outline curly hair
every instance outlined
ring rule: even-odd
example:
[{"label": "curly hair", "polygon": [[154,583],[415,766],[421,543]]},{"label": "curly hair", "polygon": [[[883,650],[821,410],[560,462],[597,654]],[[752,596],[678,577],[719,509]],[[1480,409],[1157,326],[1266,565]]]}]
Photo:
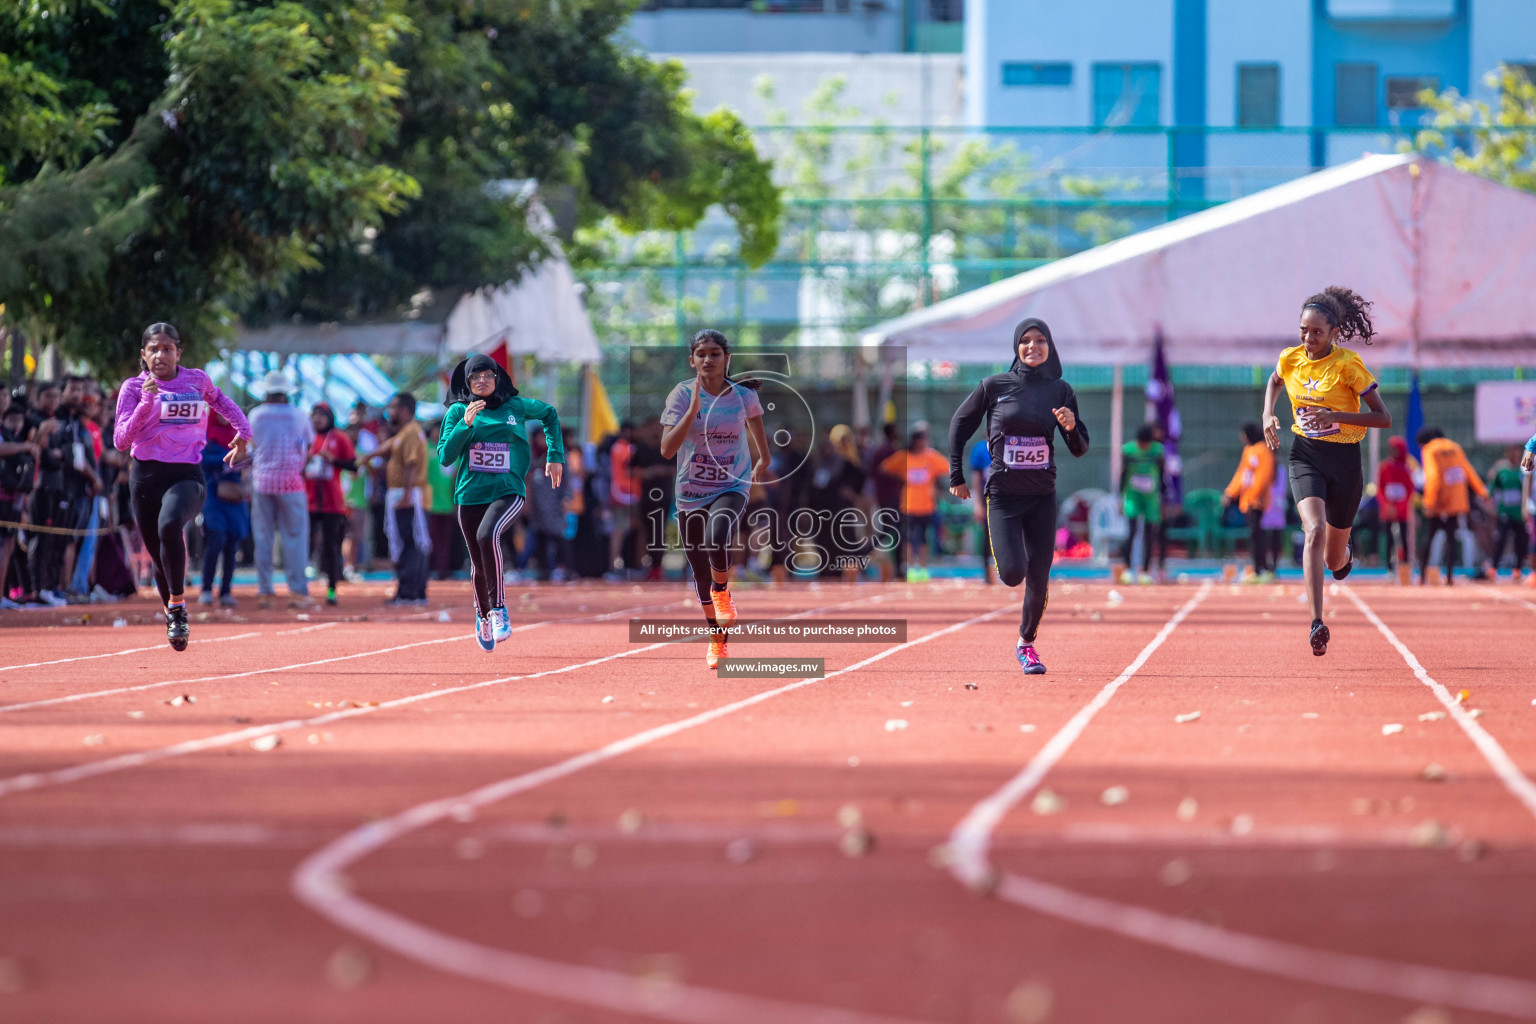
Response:
[{"label": "curly hair", "polygon": [[1323,292],[1315,294],[1304,302],[1303,310],[1309,307],[1318,309],[1326,318],[1331,326],[1339,329],[1341,342],[1360,337],[1368,346],[1375,332],[1369,313],[1372,303],[1350,289],[1338,286],[1328,286]]}]

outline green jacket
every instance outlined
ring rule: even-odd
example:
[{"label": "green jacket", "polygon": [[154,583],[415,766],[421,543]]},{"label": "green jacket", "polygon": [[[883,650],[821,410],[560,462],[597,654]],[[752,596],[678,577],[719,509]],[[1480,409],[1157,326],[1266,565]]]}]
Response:
[{"label": "green jacket", "polygon": [[1501,459],[1494,467],[1488,485],[1497,506],[1497,516],[1514,521],[1523,518],[1522,495],[1523,474],[1518,466]]},{"label": "green jacket", "polygon": [[563,442],[558,414],[554,407],[535,399],[514,396],[495,409],[482,409],[468,427],[463,420],[467,404],[456,402],[449,407],[443,421],[438,450],[439,461],[444,466],[457,463],[453,498],[459,506],[487,504],[511,494],[527,497],[524,480],[531,460],[531,451],[526,435],[527,421],[536,419],[543,423],[548,446],[546,462],[564,463]]}]

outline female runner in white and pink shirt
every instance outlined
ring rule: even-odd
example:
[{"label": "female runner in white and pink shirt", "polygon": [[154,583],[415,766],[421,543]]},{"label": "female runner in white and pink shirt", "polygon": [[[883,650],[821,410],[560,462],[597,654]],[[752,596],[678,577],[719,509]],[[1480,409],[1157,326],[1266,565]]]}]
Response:
[{"label": "female runner in white and pink shirt", "polygon": [[129,479],[131,510],[153,564],[157,589],[166,608],[168,642],[175,651],[185,651],[191,632],[183,594],[187,557],[184,528],[202,509],[205,487],[200,461],[206,438],[210,406],[226,419],[237,433],[225,460],[231,465],[244,460],[252,429],[243,413],[202,370],[179,367],[183,343],[172,324],[154,323],[142,335],[141,373],[126,380],[120,389],[114,433],[115,447],[132,455]]}]

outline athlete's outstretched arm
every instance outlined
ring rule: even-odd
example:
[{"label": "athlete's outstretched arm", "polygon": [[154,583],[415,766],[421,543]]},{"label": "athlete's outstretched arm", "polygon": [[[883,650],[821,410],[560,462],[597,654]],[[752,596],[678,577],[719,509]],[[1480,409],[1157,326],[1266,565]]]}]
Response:
[{"label": "athlete's outstretched arm", "polygon": [[455,402],[447,409],[440,431],[440,437],[437,448],[440,465],[447,467],[457,463],[470,439],[471,427],[465,423],[466,403]]},{"label": "athlete's outstretched arm", "polygon": [[949,453],[950,467],[949,488],[951,493],[963,499],[971,497],[966,483],[962,463],[965,446],[985,417],[989,403],[984,379],[958,407],[952,418],[949,431]]},{"label": "athlete's outstretched arm", "polygon": [[[1090,437],[1086,426],[1079,416],[1077,398],[1073,389],[1068,384],[1066,397],[1062,409],[1070,410],[1071,417],[1062,416],[1060,409],[1054,411],[1064,439],[1070,452],[1076,457],[1081,457],[1089,451]],[[1070,422],[1070,428],[1063,420]]]},{"label": "athlete's outstretched arm", "polygon": [[1267,446],[1272,450],[1278,450],[1280,443],[1279,439],[1280,423],[1278,418],[1273,412],[1283,381],[1278,372],[1272,371],[1266,386],[1263,406],[1261,412],[1261,421]]},{"label": "athlete's outstretched arm", "polygon": [[[675,456],[686,438],[701,407],[701,397],[704,389],[702,374],[692,382],[691,396],[686,406],[678,415],[677,422],[669,426],[664,426],[660,444],[661,452],[664,458],[670,459]],[[678,390],[674,389],[673,395],[669,397],[669,410],[680,404]]]},{"label": "athlete's outstretched arm", "polygon": [[1310,417],[1311,421],[1321,427],[1325,427],[1338,424],[1389,429],[1392,424],[1391,414],[1386,408],[1379,394],[1379,389],[1373,387],[1361,397],[1369,411],[1363,412],[1347,413],[1324,408],[1312,409]]},{"label": "athlete's outstretched arm", "polygon": [[761,414],[746,419],[746,433],[753,460],[752,482],[759,484],[764,483],[770,462],[768,444]]}]

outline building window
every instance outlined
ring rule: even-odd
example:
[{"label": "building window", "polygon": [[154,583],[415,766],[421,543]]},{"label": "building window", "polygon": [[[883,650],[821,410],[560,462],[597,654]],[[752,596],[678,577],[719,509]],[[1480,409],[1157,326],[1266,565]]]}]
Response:
[{"label": "building window", "polygon": [[1424,108],[1419,96],[1422,90],[1427,89],[1438,91],[1439,81],[1436,76],[1387,76],[1386,81],[1386,101],[1388,109],[1396,111],[1418,110]]},{"label": "building window", "polygon": [[1240,64],[1237,68],[1237,124],[1241,127],[1276,127],[1280,124],[1279,101],[1280,68],[1278,64]]},{"label": "building window", "polygon": [[1068,63],[1041,63],[1005,62],[1002,67],[1002,80],[1004,86],[1070,86],[1072,81],[1072,65]]},{"label": "building window", "polygon": [[1335,123],[1339,126],[1374,126],[1377,122],[1377,67],[1373,64],[1340,63],[1336,65],[1336,110]]},{"label": "building window", "polygon": [[1095,125],[1157,126],[1160,122],[1159,86],[1160,82],[1160,66],[1156,64],[1095,64],[1093,69],[1094,103],[1093,113]]}]

